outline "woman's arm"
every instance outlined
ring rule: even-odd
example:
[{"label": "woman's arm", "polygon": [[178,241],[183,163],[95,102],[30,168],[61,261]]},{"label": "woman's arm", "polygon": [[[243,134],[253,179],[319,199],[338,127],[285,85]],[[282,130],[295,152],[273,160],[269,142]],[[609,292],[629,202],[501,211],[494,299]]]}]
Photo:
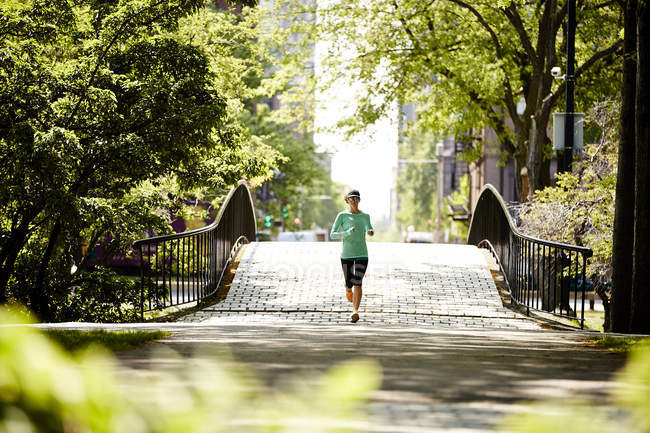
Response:
[{"label": "woman's arm", "polygon": [[374,234],[374,230],[371,224],[369,215],[366,215],[366,233],[367,231],[368,235],[373,236]]},{"label": "woman's arm", "polygon": [[333,226],[330,234],[330,238],[333,239],[344,239],[348,237],[353,231],[354,227],[351,227],[350,229],[342,231],[339,231],[341,224],[341,219],[340,214],[339,214],[336,219]]}]

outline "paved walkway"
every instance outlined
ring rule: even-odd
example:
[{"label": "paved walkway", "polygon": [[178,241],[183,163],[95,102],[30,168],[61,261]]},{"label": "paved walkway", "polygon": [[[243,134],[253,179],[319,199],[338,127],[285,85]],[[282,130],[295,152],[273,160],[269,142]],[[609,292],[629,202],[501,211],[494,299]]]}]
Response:
[{"label": "paved walkway", "polygon": [[120,354],[119,358],[127,368],[120,373],[127,378],[140,375],[148,377],[169,370],[191,371],[201,365],[206,357],[218,359],[225,351],[271,389],[295,377],[310,378],[313,371],[323,372],[341,362],[360,357],[374,359],[381,367],[384,376],[381,388],[373,394],[364,419],[343,424],[363,432],[400,433],[448,432],[459,433],[478,433],[502,431],[501,423],[505,415],[535,411],[529,403],[550,399],[556,404],[588,398],[595,411],[608,410],[608,393],[613,388],[612,375],[624,362],[624,356],[585,346],[586,334],[569,332],[496,329],[413,328],[359,325],[259,324],[249,325],[161,325],[175,333],[172,337],[144,348]]},{"label": "paved walkway", "polygon": [[[370,262],[364,281],[364,294],[360,311],[362,324],[428,327],[538,329],[538,325],[524,317],[503,307],[483,254],[476,247],[464,245],[433,244],[369,243]],[[319,243],[264,242],[250,244],[244,253],[227,298],[223,302],[186,317],[181,321],[210,324],[245,323],[341,323],[347,321],[352,306],[345,298],[343,279],[339,258],[341,245],[335,242]]]},{"label": "paved walkway", "polygon": [[613,373],[624,364],[624,357],[584,345],[587,333],[542,330],[536,323],[503,307],[482,253],[474,247],[454,245],[396,244],[369,244],[370,264],[365,282],[360,323],[348,323],[350,304],[346,301],[338,261],[339,243],[260,243],[247,246],[226,301],[182,319],[184,323],[117,325],[98,325],[113,328],[154,328],[174,331],[172,337],[136,350],[118,354],[122,377],[151,376],[170,369],[191,370],[216,353],[231,352],[233,361],[243,365],[271,389],[288,378],[311,371],[324,371],[343,361],[360,357],[372,358],[381,366],[383,377],[381,389],[372,395],[365,419],[346,425],[367,432],[395,433],[454,432],[474,433],[499,431],[504,415],[532,410],[528,403],[549,398],[561,404],[568,399],[589,397],[595,405],[607,406]]}]

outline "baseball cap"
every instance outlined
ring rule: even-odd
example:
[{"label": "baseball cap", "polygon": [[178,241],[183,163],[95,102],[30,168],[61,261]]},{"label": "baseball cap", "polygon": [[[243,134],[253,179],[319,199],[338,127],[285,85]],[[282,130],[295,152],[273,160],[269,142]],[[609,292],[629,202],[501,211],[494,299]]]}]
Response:
[{"label": "baseball cap", "polygon": [[354,189],[356,190],[352,190],[347,193],[347,198],[355,197],[360,198],[360,194],[358,190]]}]

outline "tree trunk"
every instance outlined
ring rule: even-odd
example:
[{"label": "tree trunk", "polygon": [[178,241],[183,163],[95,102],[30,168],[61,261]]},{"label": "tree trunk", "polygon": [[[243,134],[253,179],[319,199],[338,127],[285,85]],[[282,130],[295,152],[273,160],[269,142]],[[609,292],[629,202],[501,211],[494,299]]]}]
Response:
[{"label": "tree trunk", "polygon": [[543,188],[549,184],[543,181],[549,178],[549,173],[543,173],[544,167],[548,171],[549,166],[543,163],[544,157],[544,147],[547,141],[547,137],[546,128],[548,124],[548,114],[544,112],[535,115],[531,123],[527,163],[529,179],[530,179],[530,193],[534,195],[534,192]]},{"label": "tree trunk", "polygon": [[650,334],[650,271],[650,223],[650,177],[647,170],[650,165],[650,104],[650,48],[650,0],[639,0],[637,10],[637,57],[636,102],[636,146],[635,175],[636,185],[634,227],[633,281],[632,292],[630,331],[634,333]]},{"label": "tree trunk", "polygon": [[635,179],[635,103],[636,81],[636,14],[637,0],[627,0],[624,14],[624,56],[620,128],[621,132],[618,150],[618,162],[616,192],[615,213],[613,234],[612,281],[611,306],[611,331],[624,333],[629,332],[631,312],[631,297],[633,266],[634,225]]},{"label": "tree trunk", "polygon": [[[606,288],[600,283],[595,284],[594,292],[601,298],[602,302],[604,311],[604,319],[603,328],[606,332],[612,328],[611,321],[612,314],[611,313],[611,301],[608,296]],[[596,281],[597,275],[592,276],[592,281]]]},{"label": "tree trunk", "polygon": [[29,237],[28,229],[31,219],[26,217],[17,228],[13,229],[9,237],[0,251],[0,303],[3,303],[7,301],[7,286],[14,269],[15,263],[20,252]]},{"label": "tree trunk", "polygon": [[515,177],[516,195],[516,200],[520,202],[526,202],[526,197],[522,197],[523,186],[521,172],[522,168],[526,167],[526,162],[525,157],[521,157],[520,154],[516,154],[513,156],[514,170]]},{"label": "tree trunk", "polygon": [[[2,252],[3,261],[0,267],[0,303],[5,303],[7,300],[7,286],[12,273],[19,253],[22,248],[23,242],[13,243],[11,245],[6,245]],[[26,234],[22,239],[26,238]]]},{"label": "tree trunk", "polygon": [[60,234],[62,226],[61,220],[59,218],[55,223],[50,235],[46,249],[43,256],[33,290],[32,307],[39,318],[46,321],[50,321],[49,302],[49,295],[45,289],[45,285],[44,282],[47,275],[48,267],[52,257],[52,255]]}]

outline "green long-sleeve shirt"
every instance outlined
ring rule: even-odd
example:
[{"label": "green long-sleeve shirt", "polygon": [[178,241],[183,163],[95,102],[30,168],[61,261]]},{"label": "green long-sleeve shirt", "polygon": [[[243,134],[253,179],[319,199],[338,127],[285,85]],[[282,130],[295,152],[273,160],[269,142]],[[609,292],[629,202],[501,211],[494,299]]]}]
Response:
[{"label": "green long-sleeve shirt", "polygon": [[[335,221],[330,234],[330,238],[335,239],[343,239],[343,245],[341,258],[368,258],[368,253],[365,238],[367,231],[373,230],[369,215],[363,212],[358,214],[354,214],[348,211],[343,211],[338,214]],[[354,232],[350,229],[354,227]]]}]

